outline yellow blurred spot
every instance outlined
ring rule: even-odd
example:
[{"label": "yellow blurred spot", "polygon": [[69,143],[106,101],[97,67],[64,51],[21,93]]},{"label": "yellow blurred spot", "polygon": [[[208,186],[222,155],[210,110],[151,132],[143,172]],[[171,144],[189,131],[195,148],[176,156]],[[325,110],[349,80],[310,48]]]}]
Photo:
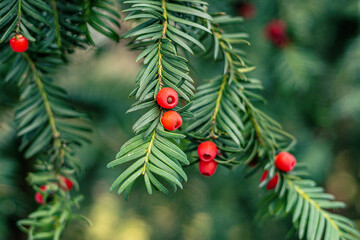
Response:
[{"label": "yellow blurred spot", "polygon": [[97,190],[97,194],[95,198],[95,203],[92,205],[93,207],[90,212],[89,217],[94,225],[89,229],[88,235],[88,239],[105,240],[150,240],[150,229],[146,222],[139,218],[132,215],[130,218],[125,216],[126,214],[120,203],[122,202],[117,195],[113,194],[105,193],[100,194]]},{"label": "yellow blurred spot", "polygon": [[337,200],[343,201],[347,203],[349,203],[353,202],[357,192],[357,188],[356,179],[350,174],[344,171],[339,171],[330,176],[330,177],[327,182],[326,187],[327,185],[327,191],[335,196]]},{"label": "yellow blurred spot", "polygon": [[194,217],[193,221],[188,224],[188,225],[184,227],[184,235],[186,240],[206,240],[211,239],[213,226],[213,221],[209,215],[205,213],[196,213]]},{"label": "yellow blurred spot", "polygon": [[133,219],[127,220],[123,226],[122,225],[121,229],[117,239],[116,237],[115,239],[122,240],[146,240],[150,239],[149,232],[149,228],[146,223],[142,220],[133,218],[135,219]]}]

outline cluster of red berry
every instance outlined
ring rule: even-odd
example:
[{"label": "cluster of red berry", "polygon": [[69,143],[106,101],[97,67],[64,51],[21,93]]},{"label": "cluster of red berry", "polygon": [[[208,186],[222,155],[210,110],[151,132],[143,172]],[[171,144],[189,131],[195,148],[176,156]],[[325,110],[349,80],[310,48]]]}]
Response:
[{"label": "cluster of red berry", "polygon": [[203,142],[199,145],[197,150],[200,161],[199,162],[199,170],[202,175],[207,176],[212,176],[215,172],[217,167],[217,163],[214,159],[218,153],[217,147],[214,143],[210,141],[205,141],[207,142]]},{"label": "cluster of red berry", "polygon": [[[35,193],[35,201],[40,204],[42,205],[45,203],[44,200],[44,194],[46,194],[49,189],[50,191],[50,189],[49,185],[43,185],[41,186],[40,187],[40,191]],[[70,191],[73,187],[73,182],[69,179],[61,175],[58,184],[58,186],[65,191]]]},{"label": "cluster of red berry", "polygon": [[20,34],[16,34],[15,36],[10,39],[10,45],[11,49],[15,52],[22,53],[20,52],[25,52],[28,48],[29,44],[28,39],[27,39],[22,35]]},{"label": "cluster of red berry", "polygon": [[[157,103],[163,108],[167,109],[171,109],[175,107],[177,105],[178,101],[178,95],[176,91],[171,88],[166,87],[161,89],[158,93],[156,97]],[[161,119],[161,122],[163,126],[166,130],[172,131],[178,129],[182,124],[182,119],[179,113],[175,111],[171,110],[170,111],[166,111],[163,115]]]},{"label": "cluster of red berry", "polygon": [[[275,165],[278,170],[284,172],[289,172],[293,170],[296,164],[296,158],[291,154],[287,152],[280,152],[275,158]],[[266,186],[266,190],[271,190],[275,188],[279,180],[279,175],[277,172],[268,182]],[[260,180],[260,184],[261,183],[266,180],[269,172],[267,169],[262,175]]]},{"label": "cluster of red berry", "polygon": [[[207,141],[202,143],[198,147],[198,154],[200,159],[199,166],[200,173],[205,176],[210,176],[214,174],[218,163],[214,160],[217,154],[217,147],[213,142]],[[168,109],[172,109],[177,105],[178,101],[178,95],[176,91],[171,88],[166,87],[161,89],[158,93],[156,97],[157,103],[163,108]],[[165,112],[162,117],[161,122],[164,128],[170,131],[172,131],[178,128],[182,125],[182,119],[179,113],[175,111],[170,110]]]}]

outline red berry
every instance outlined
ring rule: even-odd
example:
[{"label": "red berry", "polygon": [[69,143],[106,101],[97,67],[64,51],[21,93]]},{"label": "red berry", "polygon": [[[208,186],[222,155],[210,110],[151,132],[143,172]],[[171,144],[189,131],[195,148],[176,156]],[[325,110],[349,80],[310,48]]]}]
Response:
[{"label": "red berry", "polygon": [[275,188],[278,182],[279,178],[279,176],[277,172],[274,177],[271,179],[270,180],[267,185],[266,188],[267,190],[271,190]]},{"label": "red berry", "polygon": [[43,205],[44,204],[43,195],[41,193],[37,192],[35,194],[35,201],[40,204]]},{"label": "red berry", "polygon": [[74,184],[73,183],[70,179],[66,178],[67,177],[60,176],[60,187],[66,191],[70,191],[73,187]]},{"label": "red berry", "polygon": [[260,179],[260,183],[262,183],[267,177],[269,172],[267,169],[262,175]]},{"label": "red berry", "polygon": [[44,185],[43,184],[40,188],[40,192],[36,192],[35,195],[35,201],[40,204],[43,205],[44,203],[43,192],[45,192],[48,188],[48,186]]},{"label": "red berry", "polygon": [[157,103],[162,107],[168,109],[174,108],[177,105],[178,101],[178,95],[176,91],[171,88],[165,87],[167,88],[163,88],[157,93],[156,100],[157,98]]},{"label": "red berry", "polygon": [[243,2],[238,5],[238,14],[244,18],[245,19],[249,19],[253,18],[256,14],[256,7],[253,3],[249,2]]},{"label": "red berry", "polygon": [[287,46],[289,42],[287,32],[287,27],[285,22],[279,19],[275,20],[274,20],[267,24],[267,25],[265,28],[265,33],[267,38],[276,46],[281,48]]},{"label": "red berry", "polygon": [[10,39],[10,45],[13,51],[18,53],[25,52],[28,48],[29,43],[27,39],[23,36],[20,34],[16,34],[15,36]]},{"label": "red berry", "polygon": [[[278,182],[279,178],[279,176],[277,172],[274,177],[271,179],[269,181],[266,187],[267,190],[271,190],[275,188]],[[262,175],[260,179],[260,183],[261,183],[265,180],[266,180],[267,177],[269,172],[267,169]]]},{"label": "red berry", "polygon": [[175,111],[168,111],[164,113],[161,119],[161,122],[163,126],[166,130],[172,131],[177,129],[178,128],[182,125],[182,119],[180,115]]},{"label": "red berry", "polygon": [[201,174],[208,177],[213,175],[215,173],[217,166],[217,162],[216,162],[213,160],[209,161],[199,161],[199,170]]},{"label": "red berry", "polygon": [[289,172],[293,170],[296,164],[296,158],[291,154],[287,152],[280,152],[275,158],[275,164],[278,169],[284,172]]},{"label": "red berry", "polygon": [[199,157],[201,161],[209,161],[214,160],[217,154],[217,147],[213,142],[207,141],[205,142],[203,142],[199,145],[197,150],[198,154]]}]

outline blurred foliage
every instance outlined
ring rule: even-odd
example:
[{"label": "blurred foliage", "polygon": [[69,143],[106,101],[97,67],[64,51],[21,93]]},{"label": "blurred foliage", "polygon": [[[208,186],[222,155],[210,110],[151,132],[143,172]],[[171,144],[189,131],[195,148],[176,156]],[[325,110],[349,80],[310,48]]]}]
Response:
[{"label": "blurred foliage", "polygon": [[[84,147],[78,154],[83,164],[80,178],[81,192],[86,196],[82,213],[93,221],[93,227],[88,227],[82,222],[71,224],[63,239],[115,240],[178,239],[243,239],[260,240],[283,239],[291,225],[287,220],[256,222],[252,221],[257,209],[256,203],[259,198],[258,175],[246,179],[241,169],[230,171],[221,167],[211,179],[202,177],[195,166],[185,168],[190,178],[183,191],[164,196],[159,193],[148,196],[142,183],[135,185],[129,202],[108,192],[108,187],[116,175],[106,170],[106,163],[112,159],[121,144],[131,136],[131,126],[138,114],[124,114],[132,102],[127,96],[135,85],[134,80],[139,67],[135,62],[137,54],[126,50],[125,41],[118,45],[106,41],[101,35],[93,40],[101,44],[99,48],[80,51],[72,58],[70,66],[59,71],[56,82],[67,89],[73,101],[90,115],[93,124],[92,144]],[[286,130],[298,138],[296,149],[298,160],[308,165],[312,176],[339,200],[345,201],[349,206],[341,213],[360,223],[360,120],[360,4],[358,0],[288,0],[268,1],[254,0],[257,12],[255,17],[246,21],[242,26],[234,26],[250,33],[249,59],[258,67],[251,75],[263,80],[268,103],[264,109],[281,122]],[[18,93],[12,91],[10,86],[0,85],[0,239],[23,239],[13,220],[26,216],[35,204],[31,190],[25,183],[25,175],[32,167],[17,154],[15,133],[12,118],[14,113],[11,109],[16,103]],[[265,39],[263,30],[267,23],[276,18],[281,18],[287,23],[290,37],[290,45],[281,49],[275,47]],[[197,83],[208,80],[211,73],[222,67],[205,61],[191,59],[192,73]],[[210,3],[214,11],[224,11],[234,15],[238,14],[239,1],[232,0],[212,1]],[[124,25],[123,32],[130,26]]]}]

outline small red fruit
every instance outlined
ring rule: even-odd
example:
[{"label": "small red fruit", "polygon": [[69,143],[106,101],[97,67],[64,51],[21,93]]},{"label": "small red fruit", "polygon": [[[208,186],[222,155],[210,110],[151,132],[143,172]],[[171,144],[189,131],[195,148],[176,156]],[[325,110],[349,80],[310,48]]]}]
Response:
[{"label": "small red fruit", "polygon": [[217,151],[217,147],[214,143],[210,141],[205,141],[207,142],[203,142],[199,145],[197,150],[198,154],[199,157],[201,161],[205,161],[205,162],[209,161],[214,160],[218,152]]},{"label": "small red fruit", "polygon": [[256,14],[256,7],[253,3],[249,2],[243,2],[239,4],[237,8],[238,10],[238,14],[244,18],[245,19],[249,19],[253,18]]},{"label": "small red fruit", "polygon": [[168,111],[164,113],[161,119],[161,122],[163,126],[166,130],[172,131],[177,129],[178,128],[182,125],[182,119],[180,115],[175,111]]},{"label": "small red fruit", "polygon": [[[279,178],[279,176],[277,172],[274,177],[271,179],[269,181],[266,187],[267,190],[271,190],[275,188],[278,182]],[[267,177],[269,172],[267,169],[262,175],[260,181],[261,184]]]},{"label": "small red fruit", "polygon": [[275,188],[278,182],[279,178],[279,176],[277,172],[274,177],[271,179],[270,180],[267,185],[266,188],[267,190],[271,190]]},{"label": "small red fruit", "polygon": [[265,33],[267,38],[276,46],[281,48],[287,46],[289,42],[288,36],[287,33],[287,28],[286,24],[283,20],[277,19],[276,19],[267,24],[267,26],[265,28]]},{"label": "small red fruit", "polygon": [[44,203],[43,199],[43,195],[41,193],[37,192],[35,194],[35,201],[40,204],[43,205]]},{"label": "small red fruit", "polygon": [[10,39],[10,46],[13,51],[18,53],[25,52],[28,48],[29,43],[28,41],[25,37],[20,34],[16,34],[15,36]]},{"label": "small red fruit", "polygon": [[199,161],[199,170],[201,174],[207,177],[211,176],[215,173],[217,166],[217,162],[216,162],[213,160],[209,161]]},{"label": "small red fruit", "polygon": [[73,183],[70,179],[66,178],[67,177],[60,176],[60,182],[59,186],[64,190],[66,191],[70,191],[73,187],[74,184]]},{"label": "small red fruit", "polygon": [[156,97],[157,101],[158,104],[162,107],[167,109],[171,109],[175,107],[177,105],[178,101],[178,95],[176,91],[171,88],[166,87],[164,88],[163,88],[158,92]]},{"label": "small red fruit", "polygon": [[262,175],[260,179],[260,183],[262,183],[267,177],[269,172],[267,169]]},{"label": "small red fruit", "polygon": [[296,164],[296,158],[291,154],[287,152],[280,152],[275,158],[275,164],[278,169],[284,172],[289,172],[293,170]]},{"label": "small red fruit", "polygon": [[45,192],[48,188],[48,186],[44,185],[43,184],[40,188],[40,192],[36,192],[35,195],[35,201],[40,204],[43,205],[44,203],[43,192]]}]

